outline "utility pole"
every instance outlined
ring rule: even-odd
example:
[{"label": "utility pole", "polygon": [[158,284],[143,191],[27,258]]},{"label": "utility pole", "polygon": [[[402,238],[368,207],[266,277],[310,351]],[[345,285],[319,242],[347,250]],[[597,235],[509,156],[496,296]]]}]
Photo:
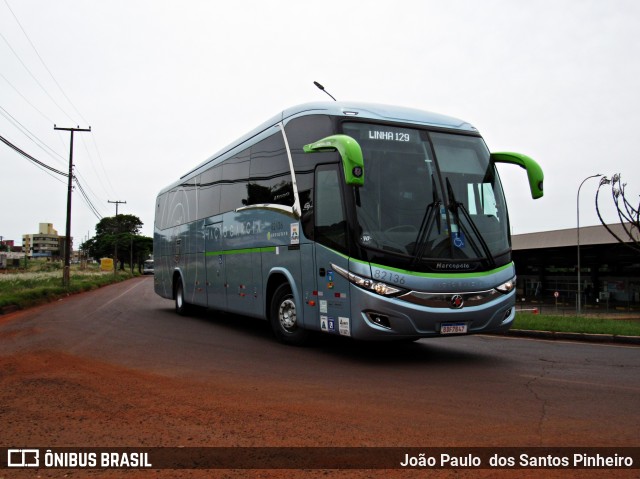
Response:
[{"label": "utility pole", "polygon": [[65,260],[63,272],[63,286],[67,288],[70,284],[70,267],[71,245],[71,213],[72,193],[73,171],[73,145],[74,133],[75,131],[84,132],[91,132],[91,126],[87,129],[81,129],[79,126],[75,128],[67,128],[57,127],[54,123],[54,130],[59,130],[70,131],[70,145],[69,166],[68,181],[67,204],[65,252]]},{"label": "utility pole", "polygon": [[114,201],[108,200],[108,203],[111,203],[116,205],[116,238],[114,246],[114,277],[117,273],[117,267],[118,259],[117,252],[118,240],[117,235],[119,232],[118,209],[119,204],[126,204],[126,201],[120,201],[118,200]]}]

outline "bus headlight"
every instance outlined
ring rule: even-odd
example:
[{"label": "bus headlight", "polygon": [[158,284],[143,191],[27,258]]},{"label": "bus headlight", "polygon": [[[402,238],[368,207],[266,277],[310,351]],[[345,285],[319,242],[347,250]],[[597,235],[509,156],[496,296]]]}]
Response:
[{"label": "bus headlight", "polygon": [[339,274],[355,285],[383,296],[394,296],[406,292],[406,290],[381,282],[376,282],[368,278],[365,278],[355,274],[333,264],[331,266],[335,272]]},{"label": "bus headlight", "polygon": [[513,290],[515,288],[516,284],[516,278],[515,275],[512,279],[496,287],[495,289],[499,291],[500,293],[507,294]]}]

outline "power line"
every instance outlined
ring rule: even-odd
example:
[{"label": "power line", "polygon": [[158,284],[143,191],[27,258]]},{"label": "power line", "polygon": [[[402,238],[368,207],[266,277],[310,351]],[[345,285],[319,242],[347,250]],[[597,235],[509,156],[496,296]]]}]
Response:
[{"label": "power line", "polygon": [[[68,177],[68,174],[49,166],[33,157],[16,146],[8,140],[1,136],[0,135],[0,140],[8,146],[23,156],[36,164],[39,168],[43,168],[43,171],[51,176],[57,181],[66,184],[62,180],[52,175],[49,171],[62,176]],[[73,178],[85,202],[91,211],[99,220],[103,217],[92,202],[89,197],[78,178],[74,174]]]},{"label": "power line", "polygon": [[88,123],[70,99],[66,94],[56,79],[51,71],[46,64],[33,43],[25,30],[15,14],[11,8],[7,0],[4,0],[5,3],[21,30],[42,64],[51,77],[54,82],[64,97],[75,111],[78,114],[85,124],[89,124]]},{"label": "power line", "polygon": [[49,98],[60,110],[66,116],[73,121],[71,117],[56,101],[51,95],[44,87],[35,76],[31,71],[13,48],[4,35],[0,32],[0,37],[1,37],[18,60],[32,78]]},{"label": "power line", "polygon": [[28,104],[35,110],[45,119],[50,123],[53,123],[53,121],[27,99],[2,73],[0,73],[0,75],[11,88]]},{"label": "power line", "polygon": [[[40,165],[38,161],[31,157],[30,156],[2,137],[0,137],[0,140],[15,150],[22,155],[27,155],[26,158],[34,161],[34,166],[35,166],[46,174],[50,176],[56,181],[64,185],[66,185],[64,181],[56,176],[52,172],[48,171],[51,168],[47,166],[49,165],[44,166]],[[55,173],[60,174],[66,176],[67,174],[56,170]]]},{"label": "power line", "polygon": [[[8,0],[4,0],[4,2],[28,42],[43,66],[53,81],[68,103],[84,122],[88,123],[80,111],[71,100],[53,74],[51,70],[46,63],[10,5]],[[5,41],[16,57],[31,76],[53,102],[65,115],[71,119],[71,116],[57,103],[22,60],[17,53],[11,46],[6,38],[2,36],[3,40]],[[104,174],[105,179],[112,192],[115,191],[107,173],[94,135],[91,136],[94,144],[100,166]],[[28,100],[1,72],[0,75],[30,106],[51,123],[55,123],[50,119],[39,109]],[[94,165],[95,161],[91,161],[92,167],[97,174],[97,178],[103,187],[105,193],[108,194],[102,180],[103,176],[96,171]],[[82,139],[89,158],[93,160],[93,156]],[[64,161],[66,160],[60,154],[53,152]],[[38,140],[38,141],[44,145],[44,141]],[[12,117],[15,123],[18,121]],[[52,151],[51,147],[45,146]],[[37,137],[31,133],[32,137]],[[28,130],[23,126],[24,130]]]},{"label": "power line", "polygon": [[[59,162],[64,164],[64,158],[58,153],[41,140],[6,110],[0,105],[0,113],[19,130],[32,141],[41,149],[55,160]],[[60,160],[54,157],[57,156]]]},{"label": "power line", "polygon": [[89,198],[81,184],[76,176],[74,176],[74,179],[78,188],[86,203],[89,207],[92,212],[97,218],[98,220],[102,220],[102,216],[98,211]]},{"label": "power line", "polygon": [[[2,141],[23,156],[36,164],[36,166],[56,180],[63,184],[66,184],[62,180],[52,175],[49,171],[68,178],[68,174],[54,168],[36,159],[19,148],[8,140],[3,138]],[[52,155],[48,151],[44,150],[43,146],[61,158],[63,158],[41,141],[19,122],[10,114],[0,106],[0,113],[18,128],[24,130],[22,132],[47,154]],[[82,194],[86,199],[87,205],[94,214],[101,220],[102,216],[89,198],[88,193],[82,188]],[[80,173],[78,169],[74,167],[75,174],[74,179],[81,189],[77,176],[86,181]],[[99,197],[87,186],[88,191],[96,198]]]},{"label": "power line", "polygon": [[[103,173],[100,173],[96,167],[96,161],[90,161],[90,165],[103,191],[107,197],[112,196],[115,191],[108,180],[108,177],[105,170],[98,150],[96,149],[97,154],[98,152],[98,162],[102,167]],[[81,137],[83,145],[88,156],[93,160],[93,158],[89,149],[86,142],[84,141],[84,137]],[[103,177],[107,179],[107,181],[111,187],[111,192],[107,191],[106,185],[103,180]],[[95,145],[95,140],[94,135],[91,135],[92,140],[93,139]]]},{"label": "power line", "polygon": [[[99,196],[94,192],[86,178],[81,174],[77,166],[74,164],[74,177],[78,180],[82,180],[85,189],[88,197],[93,198],[93,203],[101,201]],[[97,208],[95,209],[99,212]]]},{"label": "power line", "polygon": [[1,141],[14,150],[26,158],[40,166],[61,176],[69,177],[69,174],[56,169],[38,160],[21,149],[2,136],[0,136],[0,141]]}]

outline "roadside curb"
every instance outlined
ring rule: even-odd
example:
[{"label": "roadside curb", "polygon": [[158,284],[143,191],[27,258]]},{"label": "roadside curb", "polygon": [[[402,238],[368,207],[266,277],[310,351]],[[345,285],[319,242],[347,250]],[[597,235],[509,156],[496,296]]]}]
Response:
[{"label": "roadside curb", "polygon": [[640,346],[640,336],[631,336],[600,334],[575,333],[565,332],[525,330],[512,329],[507,332],[502,334],[509,336],[526,337],[536,339],[561,340],[567,340],[589,342],[605,343],[628,344]]}]

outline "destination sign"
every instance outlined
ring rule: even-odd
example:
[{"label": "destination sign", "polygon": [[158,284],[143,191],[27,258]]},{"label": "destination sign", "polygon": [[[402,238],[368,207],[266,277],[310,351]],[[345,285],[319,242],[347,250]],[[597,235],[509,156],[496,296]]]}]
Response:
[{"label": "destination sign", "polygon": [[359,141],[386,142],[401,143],[417,143],[421,142],[420,134],[419,130],[408,128],[397,127],[385,125],[358,123],[345,123],[343,127],[343,132]]},{"label": "destination sign", "polygon": [[371,128],[368,132],[368,139],[373,140],[391,141],[400,142],[411,142],[411,133],[407,132],[392,131],[384,130],[371,130]]}]

